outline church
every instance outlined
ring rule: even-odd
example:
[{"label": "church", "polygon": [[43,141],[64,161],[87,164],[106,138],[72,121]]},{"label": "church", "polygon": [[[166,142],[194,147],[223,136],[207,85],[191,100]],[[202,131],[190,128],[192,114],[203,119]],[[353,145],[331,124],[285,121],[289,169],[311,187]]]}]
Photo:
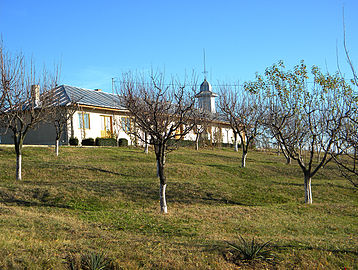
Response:
[{"label": "church", "polygon": [[[66,85],[62,85],[55,88],[55,94],[61,102],[57,106],[66,106],[72,103],[78,103],[78,108],[66,125],[60,143],[62,145],[69,145],[70,138],[77,138],[80,144],[83,139],[92,138],[103,138],[114,137],[118,139],[126,139],[129,145],[133,145],[137,143],[135,136],[130,134],[132,124],[130,112],[121,104],[119,96],[96,89],[92,90]],[[212,143],[216,144],[221,143],[230,144],[234,143],[234,136],[229,124],[216,112],[216,108],[215,99],[218,95],[213,92],[210,84],[206,79],[201,83],[199,92],[196,96],[198,108],[207,112],[212,116],[206,127],[205,135],[205,139]],[[24,144],[33,145],[51,145],[55,144],[56,132],[53,123],[43,123],[36,129],[29,131],[25,138]],[[13,144],[12,134],[8,133],[1,136],[1,144]],[[194,141],[197,134],[193,130],[182,139]]]}]

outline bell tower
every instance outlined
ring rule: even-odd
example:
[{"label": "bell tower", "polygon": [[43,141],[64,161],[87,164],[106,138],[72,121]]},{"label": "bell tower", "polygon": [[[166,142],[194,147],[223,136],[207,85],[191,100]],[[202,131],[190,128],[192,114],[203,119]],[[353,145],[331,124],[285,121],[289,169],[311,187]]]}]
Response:
[{"label": "bell tower", "polygon": [[212,88],[210,84],[206,79],[206,74],[207,74],[205,62],[205,49],[204,52],[204,73],[203,71],[204,76],[204,80],[200,86],[200,92],[195,96],[198,100],[198,108],[211,113],[216,113],[215,103],[215,99],[218,95],[212,92]]}]

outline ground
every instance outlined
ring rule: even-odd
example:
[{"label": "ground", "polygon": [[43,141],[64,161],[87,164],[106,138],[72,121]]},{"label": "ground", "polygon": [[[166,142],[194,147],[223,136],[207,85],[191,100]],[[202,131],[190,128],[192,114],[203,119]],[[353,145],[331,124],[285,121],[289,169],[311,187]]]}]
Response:
[{"label": "ground", "polygon": [[[240,168],[241,155],[229,148],[221,149],[208,148],[195,151],[190,148],[183,148],[169,153],[167,160],[167,189],[168,215],[161,214],[159,204],[159,181],[156,177],[155,158],[153,152],[146,156],[140,148],[98,148],[62,147],[58,159],[51,147],[41,148],[25,147],[23,157],[23,181],[15,181],[15,154],[13,148],[0,148],[0,269],[68,269],[70,258],[92,253],[103,254],[119,269],[324,269],[358,269],[358,195],[348,181],[340,177],[339,172],[333,164],[326,166],[312,181],[313,205],[304,205],[303,176],[297,164],[285,165],[285,158],[272,152],[251,152],[248,157],[247,168]],[[230,251],[226,241],[235,242],[240,235],[247,239],[255,239],[262,242],[270,241],[275,258],[273,262],[233,263],[228,258]]]}]

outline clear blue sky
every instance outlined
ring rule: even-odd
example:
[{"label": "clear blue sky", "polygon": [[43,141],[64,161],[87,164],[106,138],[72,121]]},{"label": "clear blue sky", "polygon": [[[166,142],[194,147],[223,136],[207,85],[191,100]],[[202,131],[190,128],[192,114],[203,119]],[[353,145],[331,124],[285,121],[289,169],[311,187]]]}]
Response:
[{"label": "clear blue sky", "polygon": [[201,80],[203,75],[203,47],[206,51],[206,59],[209,81],[214,85],[219,82],[232,83],[238,81],[243,82],[254,79],[256,72],[263,73],[265,68],[280,60],[284,60],[287,66],[291,67],[302,59],[310,66],[317,65],[332,72],[336,71],[336,44],[338,44],[339,56],[342,71],[351,77],[343,53],[342,9],[344,4],[347,37],[352,59],[358,65],[358,0],[299,0],[295,1],[255,0],[220,1],[168,0],[149,0],[145,1],[127,0],[110,1],[72,0],[51,1],[27,0],[0,0],[0,32],[6,48],[13,52],[22,51],[27,56],[32,56],[38,64],[44,64],[51,68],[56,63],[61,63],[61,77],[60,84],[65,84],[92,89],[96,88],[111,91],[111,77],[120,77],[122,73],[129,70],[138,72],[156,69],[165,70],[166,75],[175,75],[180,78],[195,71]]}]

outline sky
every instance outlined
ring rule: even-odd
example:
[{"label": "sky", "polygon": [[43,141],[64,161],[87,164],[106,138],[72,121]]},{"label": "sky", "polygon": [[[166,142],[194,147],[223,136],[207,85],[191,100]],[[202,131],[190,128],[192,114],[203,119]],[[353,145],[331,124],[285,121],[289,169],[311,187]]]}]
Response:
[{"label": "sky", "polygon": [[358,0],[352,0],[269,0],[225,0],[217,1],[205,0],[116,0],[87,1],[79,0],[44,1],[36,0],[0,0],[0,32],[5,48],[12,53],[24,53],[26,57],[33,58],[37,65],[45,65],[50,70],[56,65],[61,65],[61,76],[58,84],[65,84],[74,86],[111,92],[113,77],[118,82],[124,73],[128,71],[147,74],[152,70],[164,72],[167,77],[173,76],[181,80],[195,73],[199,82],[203,80],[203,52],[205,48],[207,79],[214,86],[223,83],[242,83],[255,79],[255,73],[264,73],[265,69],[282,59],[290,69],[303,59],[308,66],[317,65],[324,71],[332,73],[337,70],[337,56],[341,71],[350,79],[351,74],[345,58],[343,44],[343,6],[344,10],[347,43],[353,63],[358,64]]}]

